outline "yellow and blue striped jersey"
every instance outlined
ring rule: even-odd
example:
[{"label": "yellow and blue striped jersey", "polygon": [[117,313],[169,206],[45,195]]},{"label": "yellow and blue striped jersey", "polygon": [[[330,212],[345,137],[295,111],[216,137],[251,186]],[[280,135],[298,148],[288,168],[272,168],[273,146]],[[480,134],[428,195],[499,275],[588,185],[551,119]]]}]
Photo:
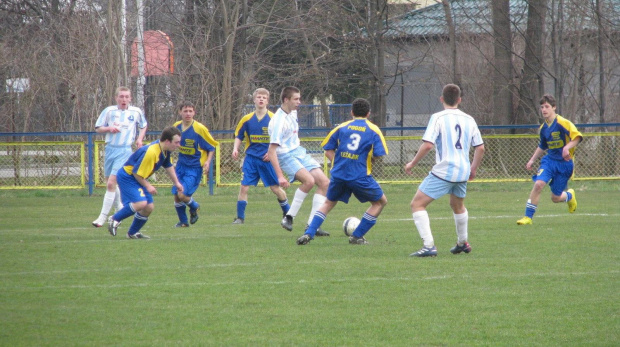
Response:
[{"label": "yellow and blue striped jersey", "polygon": [[354,180],[363,177],[370,176],[372,171],[372,158],[383,156],[388,154],[388,148],[380,129],[366,118],[359,117],[349,121],[345,122],[339,125],[330,132],[320,145],[326,150],[335,150],[334,162],[332,163],[331,176],[341,180]]},{"label": "yellow and blue striped jersey", "polygon": [[[563,148],[571,141],[578,137],[583,138],[582,134],[580,133],[572,122],[557,114],[554,120],[550,125],[545,120],[539,129],[539,134],[540,138],[538,147],[544,150],[547,150],[547,156],[552,159],[557,160],[563,160],[562,153]],[[573,147],[570,151],[571,158],[573,158],[575,147]]]},{"label": "yellow and blue striped jersey", "polygon": [[147,145],[142,147],[132,154],[123,167],[123,170],[130,175],[136,174],[144,178],[150,177],[155,171],[161,167],[167,168],[172,166],[170,158],[170,152],[162,150],[159,139]]},{"label": "yellow and blue striped jersey", "polygon": [[207,127],[201,123],[194,120],[188,128],[183,129],[182,121],[177,121],[173,126],[181,130],[181,145],[179,148],[179,154],[177,164],[183,165],[189,167],[203,167],[207,158],[208,152],[213,151],[220,144],[211,135]]},{"label": "yellow and blue striped jersey", "polygon": [[235,131],[235,137],[245,142],[245,154],[260,158],[262,158],[268,151],[270,140],[268,129],[270,120],[273,115],[272,111],[268,111],[266,115],[259,120],[254,112],[245,115],[239,122]]}]

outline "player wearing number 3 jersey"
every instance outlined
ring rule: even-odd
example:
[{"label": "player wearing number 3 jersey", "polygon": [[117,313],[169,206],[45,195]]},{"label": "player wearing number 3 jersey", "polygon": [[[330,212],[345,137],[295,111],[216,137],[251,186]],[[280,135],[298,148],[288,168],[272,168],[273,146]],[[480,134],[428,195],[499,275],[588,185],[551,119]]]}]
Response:
[{"label": "player wearing number 3 jersey", "polygon": [[348,202],[352,193],[362,203],[370,201],[371,205],[361,219],[360,223],[349,239],[349,243],[356,245],[367,243],[364,236],[375,224],[377,219],[383,208],[387,204],[387,200],[380,186],[371,175],[373,158],[387,155],[388,151],[385,140],[379,128],[367,119],[370,113],[370,105],[368,101],[362,98],[353,100],[351,113],[353,120],[342,123],[329,133],[322,143],[325,154],[332,162],[331,177],[326,195],[327,199],[314,215],[305,233],[297,241],[297,245],[304,245],[310,242],[328,214],[338,201]]},{"label": "player wearing number 3 jersey", "polygon": [[[411,169],[435,147],[436,153],[436,163],[429,174],[420,185],[411,203],[412,214],[415,225],[424,243],[424,247],[410,256],[419,257],[436,256],[437,252],[430,227],[430,222],[426,207],[433,201],[446,194],[450,194],[450,204],[456,225],[457,245],[450,250],[454,255],[462,252],[469,253],[471,248],[468,242],[468,212],[464,205],[467,185],[467,181],[474,179],[484,153],[484,147],[480,132],[474,118],[458,109],[461,99],[461,90],[457,85],[449,84],[444,86],[440,100],[444,107],[443,111],[433,114],[423,137],[423,143],[412,161],[405,165],[406,174],[411,174]],[[470,165],[469,152],[471,147],[475,148],[473,161]]]}]

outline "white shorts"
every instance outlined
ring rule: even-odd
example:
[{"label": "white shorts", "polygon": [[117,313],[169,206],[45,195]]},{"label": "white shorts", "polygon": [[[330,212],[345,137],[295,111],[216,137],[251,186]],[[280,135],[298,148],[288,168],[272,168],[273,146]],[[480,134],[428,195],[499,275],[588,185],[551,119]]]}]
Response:
[{"label": "white shorts", "polygon": [[307,153],[305,147],[300,146],[295,149],[291,151],[286,153],[282,153],[278,154],[278,159],[280,166],[281,170],[288,176],[290,182],[293,182],[295,179],[295,174],[300,170],[304,168],[309,171],[316,168],[320,168],[320,166],[316,160],[312,158],[312,156]]},{"label": "white shorts", "polygon": [[443,196],[443,195],[450,194],[454,195],[459,198],[465,198],[466,194],[467,186],[467,182],[449,182],[441,179],[435,176],[431,173],[423,180],[418,189],[422,192],[428,196],[436,200]]}]

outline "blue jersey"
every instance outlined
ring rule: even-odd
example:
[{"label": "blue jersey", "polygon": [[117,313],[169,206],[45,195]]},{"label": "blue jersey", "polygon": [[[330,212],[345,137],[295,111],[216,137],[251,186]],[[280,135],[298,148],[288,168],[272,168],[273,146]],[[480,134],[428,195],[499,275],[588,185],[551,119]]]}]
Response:
[{"label": "blue jersey", "polygon": [[[576,138],[579,137],[583,138],[582,134],[580,133],[572,122],[558,115],[555,118],[549,125],[546,121],[540,126],[539,134],[540,138],[538,147],[543,150],[547,150],[547,156],[554,160],[563,161],[562,153],[563,147]],[[569,150],[572,159],[573,158],[575,147]]]},{"label": "blue jersey", "polygon": [[207,127],[199,122],[195,121],[187,128],[183,129],[182,121],[177,121],[173,126],[177,127],[181,132],[181,146],[179,147],[178,164],[190,167],[203,167],[207,158],[208,152],[213,151],[219,144],[211,135]]},{"label": "blue jersey", "polygon": [[255,113],[250,113],[244,116],[237,125],[235,132],[235,137],[242,141],[245,141],[245,154],[260,158],[262,159],[267,152],[270,144],[270,139],[268,129],[271,118],[274,115],[269,110],[266,115],[259,120]]},{"label": "blue jersey", "polygon": [[131,155],[123,167],[123,170],[130,175],[136,174],[146,179],[152,175],[157,170],[161,167],[168,168],[172,166],[169,151],[165,151],[161,148],[160,141],[157,140],[139,149]]},{"label": "blue jersey", "polygon": [[94,128],[105,126],[113,126],[118,128],[121,131],[117,133],[106,133],[105,138],[106,145],[117,146],[121,146],[130,147],[133,143],[135,139],[137,128],[143,129],[147,126],[147,122],[142,111],[138,108],[130,105],[127,110],[122,110],[116,106],[110,106],[103,110],[97,120]]},{"label": "blue jersey", "polygon": [[458,109],[446,109],[432,115],[422,140],[434,144],[436,153],[436,162],[431,171],[433,175],[445,181],[452,182],[467,182],[470,176],[471,166],[469,155],[470,148],[482,145],[483,141],[478,127],[473,117]]},{"label": "blue jersey", "polygon": [[332,164],[331,177],[342,180],[354,180],[371,175],[372,167],[372,158],[387,155],[388,149],[384,138],[379,128],[367,119],[360,117],[343,123],[332,130],[326,137],[320,145],[326,150],[335,150],[334,162]]}]

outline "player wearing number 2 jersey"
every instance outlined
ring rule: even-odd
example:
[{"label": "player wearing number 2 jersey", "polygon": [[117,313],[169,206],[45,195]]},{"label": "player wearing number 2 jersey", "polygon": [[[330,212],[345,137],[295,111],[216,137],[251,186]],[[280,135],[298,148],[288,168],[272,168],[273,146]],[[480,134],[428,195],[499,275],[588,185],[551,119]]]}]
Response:
[{"label": "player wearing number 2 jersey", "polygon": [[364,236],[375,224],[377,219],[383,208],[387,204],[387,200],[380,186],[371,175],[373,158],[387,155],[388,151],[385,140],[379,128],[367,119],[370,113],[370,105],[368,101],[360,98],[353,101],[351,114],[354,119],[341,124],[331,131],[323,141],[322,145],[326,155],[332,161],[331,177],[326,196],[326,200],[314,215],[305,233],[297,241],[297,245],[304,245],[310,242],[330,211],[340,201],[347,203],[352,193],[362,203],[370,201],[371,205],[363,216],[360,223],[348,240],[350,244],[358,245],[367,243]]},{"label": "player wearing number 2 jersey", "polygon": [[[411,174],[411,169],[435,147],[436,151],[436,163],[429,174],[420,185],[411,203],[412,214],[415,225],[424,243],[424,247],[410,255],[417,257],[437,256],[437,252],[430,227],[430,221],[426,208],[431,202],[446,194],[450,194],[450,204],[456,225],[457,243],[450,251],[454,254],[471,252],[471,247],[468,242],[468,212],[464,205],[467,185],[467,181],[474,179],[484,153],[484,147],[480,132],[474,118],[459,110],[458,106],[461,101],[461,90],[457,85],[449,84],[444,87],[440,98],[445,110],[432,115],[422,140],[424,141],[413,160],[405,165],[406,174]],[[471,147],[475,147],[473,162],[469,162],[469,151]]]}]

